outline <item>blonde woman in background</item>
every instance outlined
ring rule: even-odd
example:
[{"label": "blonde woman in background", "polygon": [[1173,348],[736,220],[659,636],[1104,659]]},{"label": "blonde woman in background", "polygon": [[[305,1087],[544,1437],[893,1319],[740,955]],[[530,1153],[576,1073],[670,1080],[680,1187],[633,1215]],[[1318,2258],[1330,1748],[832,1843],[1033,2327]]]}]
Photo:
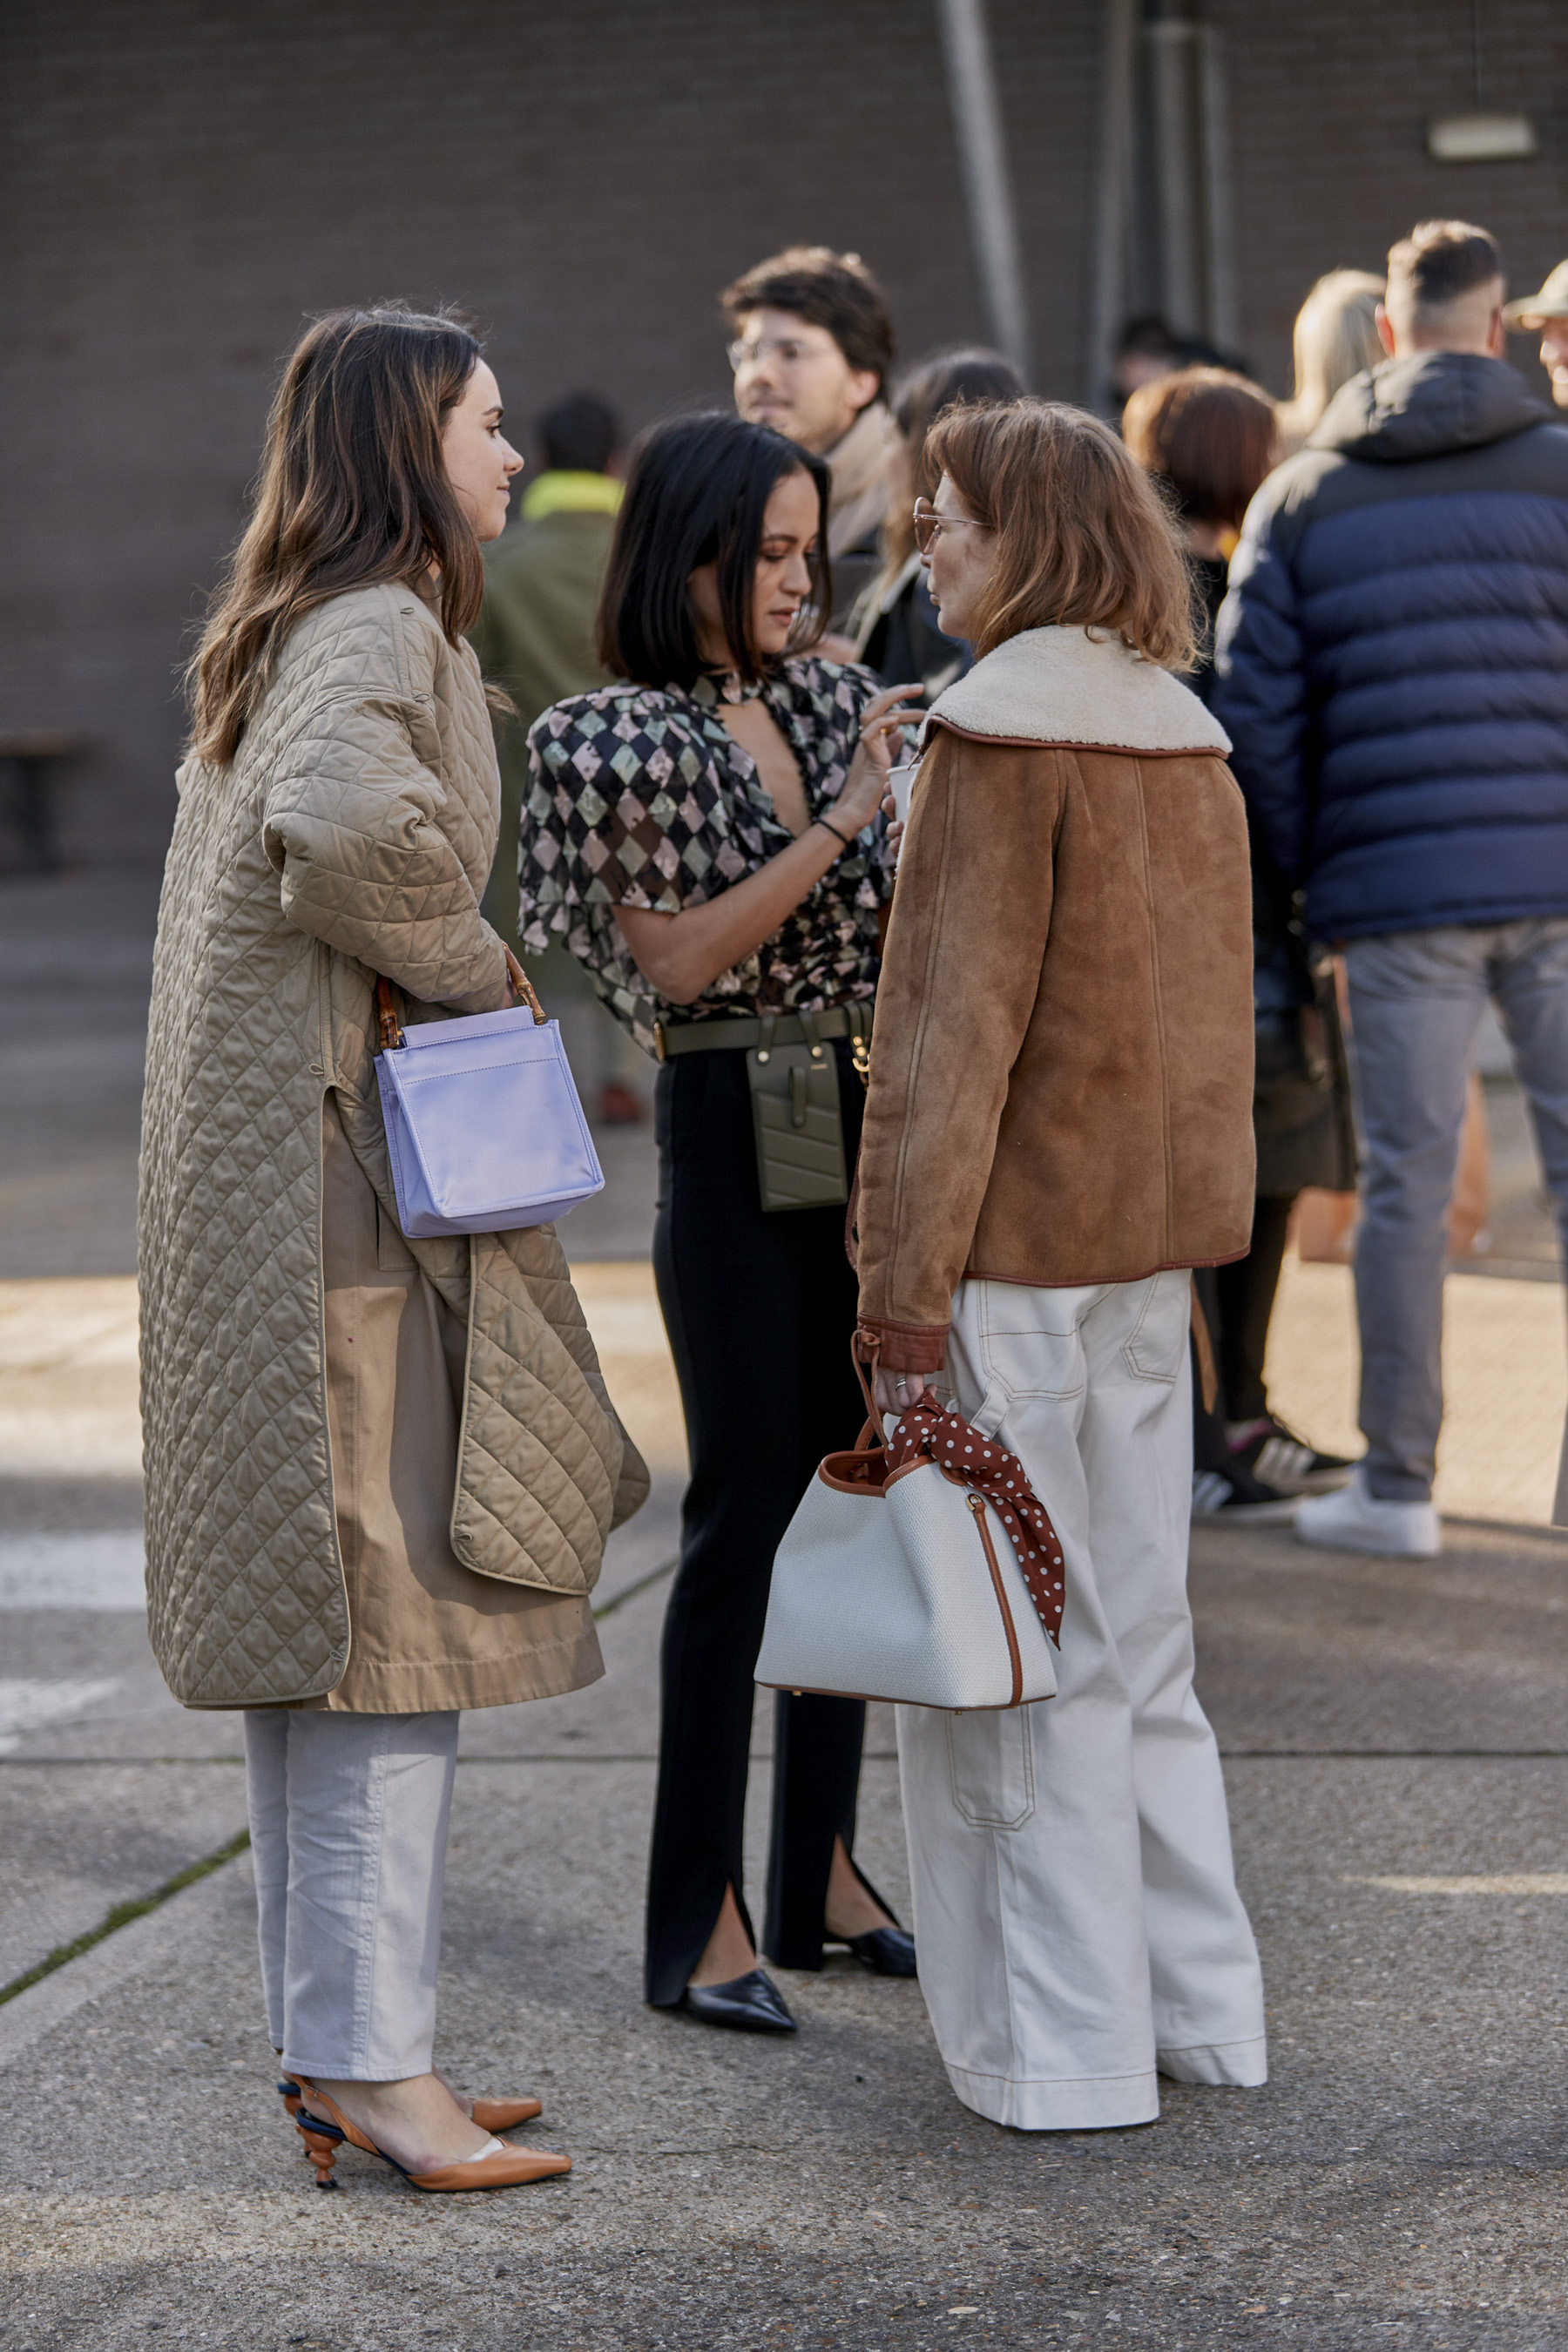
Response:
[{"label": "blonde woman in background", "polygon": [[1386,356],[1376,332],[1375,317],[1384,291],[1384,278],[1364,271],[1341,268],[1318,278],[1297,317],[1293,332],[1295,383],[1293,399],[1280,407],[1278,461],[1296,452],[1313,430],[1339,389],[1352,377],[1382,363]]}]

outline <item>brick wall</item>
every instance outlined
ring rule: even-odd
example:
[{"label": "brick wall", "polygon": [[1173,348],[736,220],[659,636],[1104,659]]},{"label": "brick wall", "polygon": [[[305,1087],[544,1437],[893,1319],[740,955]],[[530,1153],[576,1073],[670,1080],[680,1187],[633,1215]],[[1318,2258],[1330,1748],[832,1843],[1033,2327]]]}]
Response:
[{"label": "brick wall", "polygon": [[[1291,6],[1276,0],[1207,0],[1203,14],[1223,29],[1226,47],[1245,351],[1270,391],[1290,389],[1290,325],[1303,291],[1323,271],[1342,265],[1383,271],[1389,246],[1420,218],[1455,216],[1479,221],[1500,238],[1515,290],[1532,290],[1568,251],[1568,14],[1557,0],[1487,0],[1480,11],[1482,94],[1485,110],[1531,114],[1542,143],[1535,159],[1505,163],[1443,164],[1426,152],[1427,118],[1475,110],[1471,0],[1304,0]],[[1547,391],[1530,341],[1514,339],[1510,355],[1543,397]]]},{"label": "brick wall", "polygon": [[[712,291],[761,252],[796,236],[860,248],[889,286],[907,356],[980,330],[933,12],[917,0],[574,0],[572,6],[373,0],[11,0],[0,28],[0,256],[7,487],[0,635],[0,725],[77,728],[94,746],[64,794],[68,853],[86,862],[156,861],[167,832],[181,721],[174,677],[191,623],[237,530],[279,360],[310,310],[388,294],[464,302],[492,328],[491,353],[515,417],[580,381],[605,389],[637,425],[681,403],[730,396]],[[1291,8],[1210,0],[1228,35],[1247,348],[1268,382],[1284,390],[1290,316],[1310,278],[1338,261],[1371,262],[1420,213],[1459,208],[1499,228],[1522,284],[1567,250],[1562,101],[1565,31],[1552,0],[1497,0],[1485,11],[1498,103],[1529,106],[1547,140],[1536,163],[1461,169],[1429,163],[1421,142],[1426,114],[1469,103],[1468,5],[1301,0]],[[1069,399],[1081,392],[1100,44],[1096,0],[992,0],[991,17],[1027,265],[1039,389]]]}]

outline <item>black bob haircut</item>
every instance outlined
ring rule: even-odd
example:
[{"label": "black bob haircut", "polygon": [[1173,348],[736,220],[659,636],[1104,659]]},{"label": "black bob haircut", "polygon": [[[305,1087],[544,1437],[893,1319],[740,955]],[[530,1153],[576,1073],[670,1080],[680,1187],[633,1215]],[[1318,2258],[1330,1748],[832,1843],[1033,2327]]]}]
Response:
[{"label": "black bob haircut", "polygon": [[547,469],[603,473],[622,444],[621,422],[614,407],[592,392],[578,391],[568,394],[541,413],[533,421],[532,431]]},{"label": "black bob haircut", "polygon": [[772,664],[754,646],[751,614],[766,506],[777,482],[798,471],[810,476],[818,495],[817,548],[810,560],[812,587],[790,647],[796,651],[819,637],[832,604],[826,542],[830,475],[826,462],[773,430],[725,412],[681,417],[651,427],[634,446],[596,622],[599,661],[613,676],[658,688],[671,684],[688,691],[711,666],[701,655],[688,583],[692,571],[716,562],[720,609],[733,670],[745,685],[761,684]]}]

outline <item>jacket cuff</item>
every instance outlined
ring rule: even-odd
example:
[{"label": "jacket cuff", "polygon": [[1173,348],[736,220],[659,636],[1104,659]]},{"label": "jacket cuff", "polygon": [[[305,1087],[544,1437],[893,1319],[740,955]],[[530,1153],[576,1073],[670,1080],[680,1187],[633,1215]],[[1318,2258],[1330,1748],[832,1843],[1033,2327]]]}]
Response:
[{"label": "jacket cuff", "polygon": [[878,1348],[883,1369],[930,1375],[942,1369],[951,1325],[930,1326],[911,1324],[862,1314],[858,1318],[858,1333],[868,1346]]}]

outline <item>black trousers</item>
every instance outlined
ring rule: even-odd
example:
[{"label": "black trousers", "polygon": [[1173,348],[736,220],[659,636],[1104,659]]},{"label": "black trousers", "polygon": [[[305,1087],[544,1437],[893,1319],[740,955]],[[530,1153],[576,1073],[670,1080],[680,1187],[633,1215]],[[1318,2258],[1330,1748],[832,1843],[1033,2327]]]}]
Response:
[{"label": "black trousers", "polygon": [[[775,1549],[822,1455],[852,1444],[866,1414],[849,1357],[858,1289],[844,1252],[845,1208],[761,1212],[744,1054],[726,1050],[684,1055],[660,1070],[657,1103],[660,1185],[654,1248],[655,1276],[681,1391],[692,1467],[682,1509],[681,1556],[662,1637],[660,1748],[647,1918],[646,1998],[658,2007],[677,2004],[713,1929],[728,1885],[744,1912],[742,1845],[754,1683]],[[858,1701],[778,1694],[775,1705],[773,1802],[763,1952],[785,1968],[820,1969],[826,1894],[835,1837],[852,1846],[865,1711]],[[848,1165],[858,1151],[865,1092],[842,1042],[836,1051]]]},{"label": "black trousers", "polygon": [[1205,1411],[1197,1363],[1194,1363],[1194,1465],[1198,1470],[1225,1468],[1230,1460],[1224,1423],[1260,1419],[1268,1410],[1263,1373],[1268,1328],[1282,1266],[1289,1220],[1295,1195],[1257,1197],[1248,1254],[1226,1265],[1194,1269],[1194,1283],[1211,1337],[1219,1387],[1213,1413]]}]

